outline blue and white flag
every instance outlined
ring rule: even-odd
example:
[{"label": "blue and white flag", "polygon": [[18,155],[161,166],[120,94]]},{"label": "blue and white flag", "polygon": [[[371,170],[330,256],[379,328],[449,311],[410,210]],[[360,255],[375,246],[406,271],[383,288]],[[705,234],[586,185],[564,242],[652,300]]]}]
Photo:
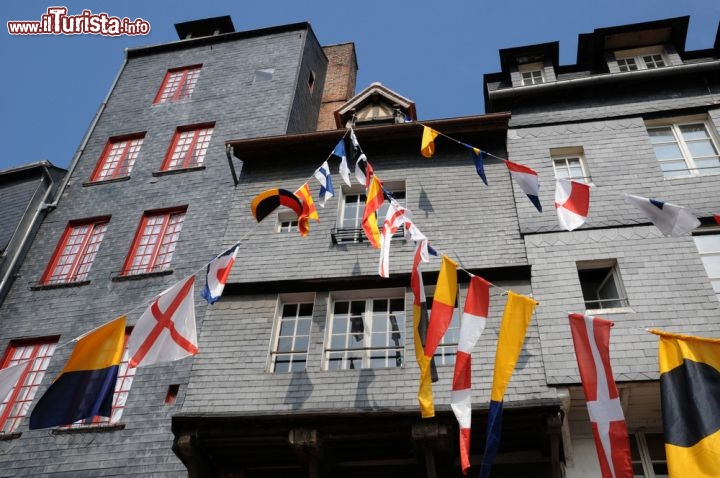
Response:
[{"label": "blue and white flag", "polygon": [[339,167],[339,173],[343,179],[347,186],[351,186],[351,181],[349,176],[350,172],[347,162],[347,156],[345,148],[345,144],[343,139],[341,139],[336,146],[332,153],[335,156],[339,157],[341,161]]},{"label": "blue and white flag", "polygon": [[687,208],[657,200],[628,194],[624,194],[627,202],[635,206],[660,230],[663,235],[668,236],[677,237],[685,234],[700,226],[700,222],[694,214]]},{"label": "blue and white flag", "polygon": [[237,244],[232,247],[215,258],[207,265],[206,280],[205,286],[200,295],[211,305],[221,299],[225,284],[228,278],[238,252],[239,244]]},{"label": "blue and white flag", "polygon": [[326,201],[330,198],[334,196],[334,190],[328,164],[326,160],[315,172],[314,175],[320,184],[319,203],[320,207],[324,207]]}]

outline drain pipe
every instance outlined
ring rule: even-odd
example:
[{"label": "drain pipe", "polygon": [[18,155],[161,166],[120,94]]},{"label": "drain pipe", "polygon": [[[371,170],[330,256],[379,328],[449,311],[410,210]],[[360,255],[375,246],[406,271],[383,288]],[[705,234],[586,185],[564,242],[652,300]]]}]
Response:
[{"label": "drain pipe", "polygon": [[566,387],[559,387],[557,390],[557,395],[560,400],[561,404],[562,420],[561,429],[564,457],[565,455],[565,462],[567,466],[573,466],[573,461],[571,435],[569,425],[569,417],[571,405],[571,399],[569,389]]},{"label": "drain pipe", "polygon": [[52,203],[43,204],[41,209],[51,211],[56,207],[62,196],[86,147],[90,137],[94,130],[100,117],[104,111],[108,101],[116,86],[127,64],[127,57],[128,49],[125,48],[123,62],[104,100],[100,105],[88,128],[82,141],[72,160],[67,172],[62,182]]},{"label": "drain pipe", "polygon": [[[52,193],[55,184],[51,174],[48,171],[48,163],[43,160],[42,171],[43,175],[37,188],[36,193],[46,179],[50,181],[39,204],[35,209],[32,220],[28,223],[24,229],[23,234],[15,253],[11,256],[9,264],[0,282],[0,303],[2,303],[8,292],[7,288],[11,282],[12,275],[14,274],[16,264],[25,249],[27,241],[40,215],[43,211],[48,199]],[[23,215],[23,217],[29,212],[30,204]],[[20,231],[16,230],[16,233]]]}]

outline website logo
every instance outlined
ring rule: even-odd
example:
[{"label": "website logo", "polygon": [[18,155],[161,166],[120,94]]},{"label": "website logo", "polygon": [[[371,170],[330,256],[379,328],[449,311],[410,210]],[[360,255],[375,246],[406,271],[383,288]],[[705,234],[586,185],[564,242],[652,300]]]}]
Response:
[{"label": "website logo", "polygon": [[42,15],[40,21],[7,21],[8,34],[15,35],[66,35],[89,34],[106,36],[137,35],[147,35],[150,31],[150,23],[140,18],[133,20],[111,16],[105,13],[94,14],[89,10],[84,10],[78,15],[69,15],[66,7],[57,6],[48,8],[46,13]]}]

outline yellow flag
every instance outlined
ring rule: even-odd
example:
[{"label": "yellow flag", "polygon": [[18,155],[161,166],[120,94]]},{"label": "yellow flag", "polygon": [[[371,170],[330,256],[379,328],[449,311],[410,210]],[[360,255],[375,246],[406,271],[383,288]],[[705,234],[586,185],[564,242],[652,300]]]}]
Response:
[{"label": "yellow flag", "polygon": [[424,126],[423,129],[423,134],[421,144],[421,153],[424,157],[429,158],[433,156],[435,151],[434,139],[438,136],[439,133],[431,128]]},{"label": "yellow flag", "polygon": [[705,478],[720,476],[720,340],[651,330],[650,332],[660,336],[658,353],[659,357],[662,413],[666,440],[665,448],[668,467],[670,477],[682,477]]},{"label": "yellow flag", "polygon": [[532,298],[509,291],[508,298],[502,319],[496,352],[496,356],[491,397],[492,401],[501,402],[514,370],[523,345],[528,325],[537,302]]}]

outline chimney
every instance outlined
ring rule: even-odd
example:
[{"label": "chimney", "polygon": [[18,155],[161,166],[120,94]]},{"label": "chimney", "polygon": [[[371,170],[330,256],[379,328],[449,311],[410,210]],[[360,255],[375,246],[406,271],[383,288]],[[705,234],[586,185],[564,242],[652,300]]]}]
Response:
[{"label": "chimney", "polygon": [[353,43],[342,44],[322,47],[328,59],[328,65],[317,126],[317,131],[336,129],[337,127],[334,116],[334,111],[338,109],[355,95],[357,68],[357,62]]}]

